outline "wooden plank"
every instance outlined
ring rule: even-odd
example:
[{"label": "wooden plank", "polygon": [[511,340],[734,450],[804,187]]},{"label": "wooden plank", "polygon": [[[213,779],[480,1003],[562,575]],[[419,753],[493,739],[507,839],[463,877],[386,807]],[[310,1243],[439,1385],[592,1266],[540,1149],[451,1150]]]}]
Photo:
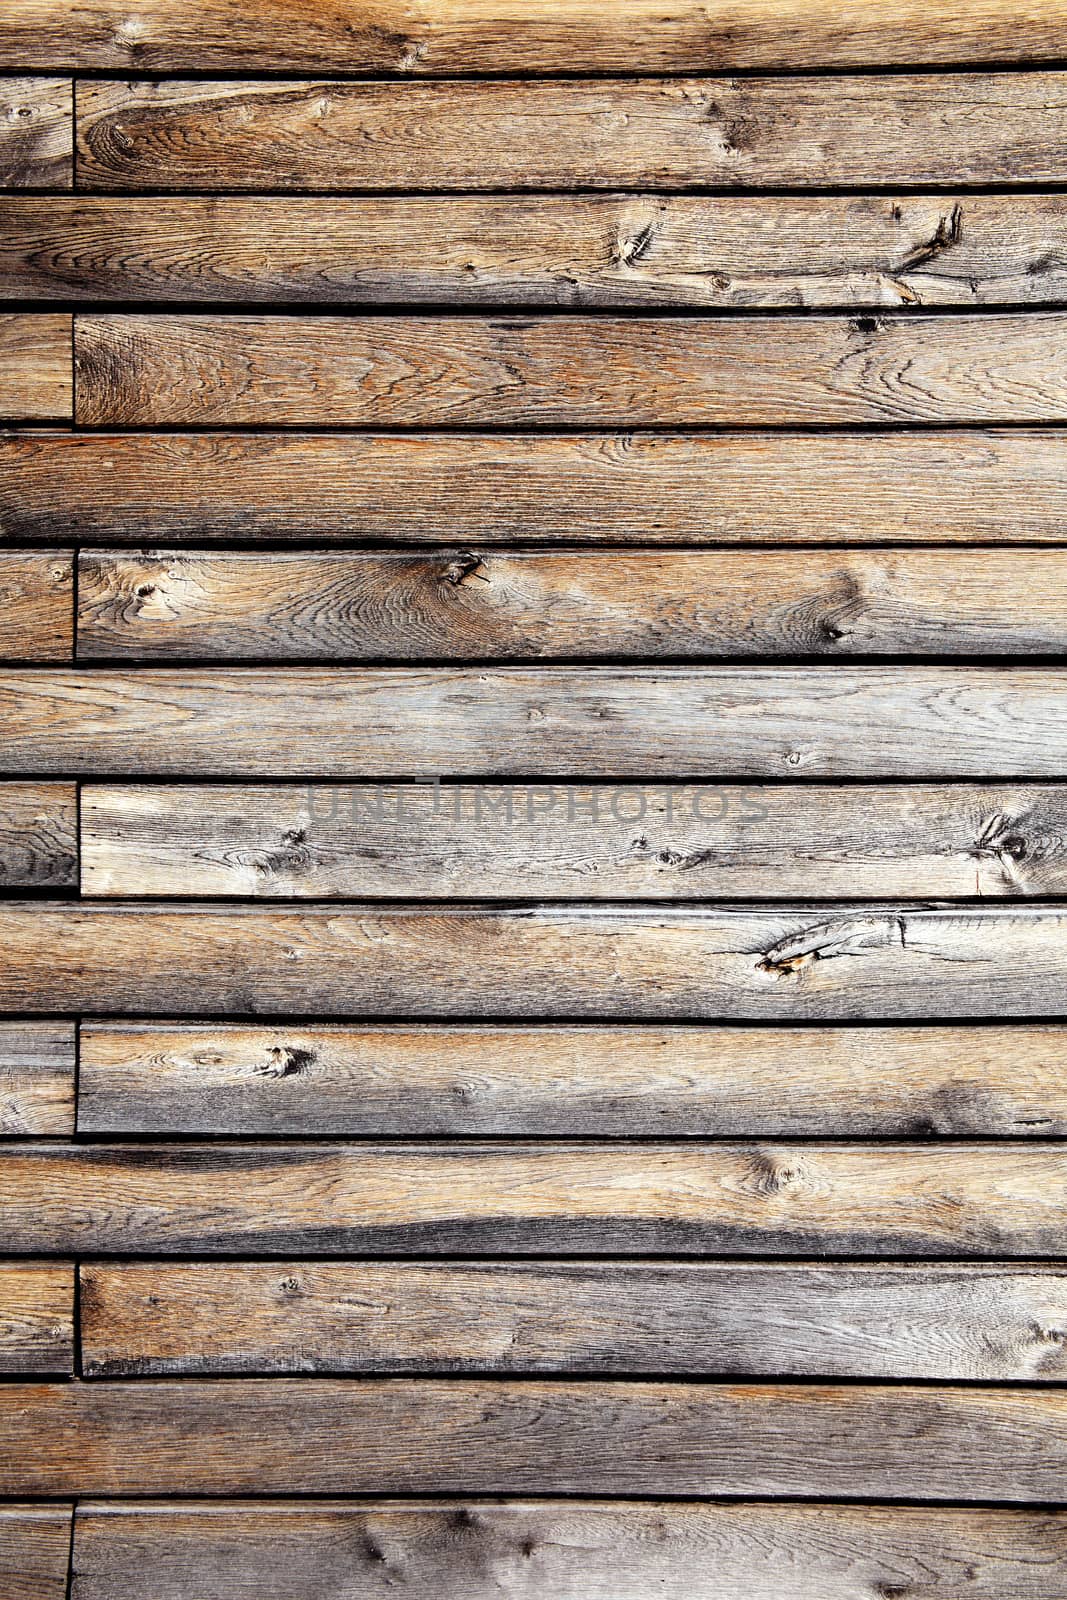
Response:
[{"label": "wooden plank", "polygon": [[75,785],[67,783],[24,782],[20,783],[0,783],[0,888],[4,891],[26,888],[69,888],[77,886],[79,879],[77,801]]},{"label": "wooden plank", "polygon": [[[210,198],[95,199],[80,195],[69,200],[22,197],[6,202],[0,254],[0,298],[368,305],[433,302],[470,306],[651,307],[883,307],[1062,302],[1067,294],[1067,267],[1057,244],[1067,224],[1067,198],[1062,195],[757,198],[556,195],[388,199]],[[481,163],[487,147],[467,144]]]},{"label": "wooden plank", "polygon": [[73,178],[73,86],[70,79],[20,77],[0,79],[0,188],[11,189],[34,187],[71,189]]},{"label": "wooden plank", "polygon": [[719,1264],[451,1263],[91,1264],[80,1268],[85,1376],[161,1376],[257,1373],[548,1373],[791,1376],[943,1380],[1054,1381],[1067,1377],[1067,1272],[1060,1268],[939,1265],[912,1266]]},{"label": "wooden plank", "polygon": [[954,1145],[676,1143],[613,1145],[560,1141],[546,1144],[302,1144],[12,1145],[0,1167],[6,1249],[13,1253],[238,1255],[447,1254],[737,1254],[1004,1258],[1062,1254],[1067,1215],[1067,1157],[1061,1147],[1026,1141]]},{"label": "wooden plank", "polygon": [[78,654],[85,659],[354,660],[392,657],[399,660],[531,658],[934,655],[944,657],[990,654],[1061,655],[1067,650],[1067,554],[1059,550],[903,550],[870,552],[815,551],[703,552],[480,552],[464,549],[425,552],[85,551],[79,554]]},{"label": "wooden plank", "polygon": [[75,1040],[73,1027],[65,1023],[0,1021],[0,1136],[27,1136],[69,1135],[75,1130]]},{"label": "wooden plank", "polygon": [[549,811],[527,805],[519,786],[498,785],[188,785],[86,786],[81,796],[82,892],[89,895],[296,898],[356,897],[506,899],[541,896],[569,900],[705,900],[710,896],[929,897],[1046,895],[1067,893],[1067,786],[832,786],[828,785],[576,787]]},{"label": "wooden plank", "polygon": [[[547,779],[664,780],[781,777],[976,778],[987,782],[1000,775],[1061,778],[1067,738],[1067,671],[1061,668],[834,666],[388,668],[173,668],[0,670],[0,770],[9,774],[242,777],[340,779],[525,776]],[[568,805],[568,785],[522,782],[515,804],[541,816]],[[640,800],[624,809],[640,822]]]},{"label": "wooden plank", "polygon": [[192,1024],[116,1022],[82,1026],[78,1123],[80,1133],[373,1136],[580,1135],[594,1137],[743,1135],[753,1137],[1067,1136],[1067,1028],[1057,1025],[789,1028],[397,1025],[391,1026]]},{"label": "wooden plank", "polygon": [[66,1265],[0,1262],[0,1374],[70,1374],[73,1368],[74,1267]]},{"label": "wooden plank", "polygon": [[828,424],[1053,422],[1067,420],[1067,313],[1049,312],[1027,316],[780,317],[772,321],[704,318],[362,317],[79,315],[75,318],[76,422],[92,426],[453,426],[536,427],[781,426]]},{"label": "wooden plank", "polygon": [[[1025,1389],[559,1381],[323,1379],[316,1381],[276,1379],[0,1385],[0,1491],[13,1494],[196,1495],[375,1493],[804,1496],[1055,1503],[1061,1499],[1067,1460],[1067,1395],[1056,1389]],[[189,1447],[210,1438],[211,1449]]]},{"label": "wooden plank", "polygon": [[0,417],[7,421],[24,422],[68,420],[72,417],[72,317],[65,314],[28,315],[0,314]]},{"label": "wooden plank", "polygon": [[753,909],[556,906],[496,910],[486,906],[301,906],[31,903],[0,902],[0,946],[8,956],[0,974],[0,1007],[11,1011],[205,1016],[226,1012],[318,1016],[832,1020],[1050,1016],[1062,1012],[1067,963],[1067,911],[1059,907],[859,905]]},{"label": "wooden plank", "polygon": [[220,0],[198,0],[178,10],[166,0],[145,0],[134,17],[120,0],[95,0],[72,15],[60,0],[10,0],[0,26],[0,67],[161,72],[255,70],[450,76],[456,73],[601,73],[784,70],[831,67],[1061,61],[1067,14],[1062,0],[1048,0],[1039,8],[1013,0],[973,0],[932,6],[919,0],[874,0],[859,13],[837,2],[820,8],[753,0],[712,8],[691,0],[619,0],[608,13],[581,0],[528,0],[502,8],[499,0],[421,0],[415,5],[386,0],[376,6],[325,13],[285,0],[257,7],[254,17]]},{"label": "wooden plank", "polygon": [[515,541],[715,545],[727,541],[758,543],[1063,542],[1067,528],[1067,442],[1058,430],[986,430],[862,435],[736,434],[597,436],[372,436],[256,434],[88,435],[55,432],[0,434],[0,528],[9,536],[136,544],[224,539],[329,540],[378,539],[396,543],[506,544]]},{"label": "wooden plank", "polygon": [[72,1507],[56,1505],[2,1505],[0,1509],[0,1584],[6,1600],[65,1600],[71,1539]]},{"label": "wooden plank", "polygon": [[68,551],[34,551],[0,550],[0,658],[11,660],[70,661],[73,649],[73,553]]},{"label": "wooden plank", "polygon": [[77,1509],[74,1562],[76,1600],[229,1600],[250,1584],[259,1600],[389,1600],[398,1584],[448,1600],[495,1600],[501,1592],[520,1600],[631,1600],[769,1600],[867,1600],[899,1590],[931,1600],[959,1600],[963,1583],[970,1600],[1049,1600],[1067,1584],[1067,1518],[1056,1512],[786,1504],[559,1502],[366,1502],[320,1503],[83,1504]]},{"label": "wooden plank", "polygon": [[[89,81],[78,88],[78,183],[90,189],[265,190],[456,190],[605,188],[675,190],[714,187],[829,187],[877,185],[1060,183],[1067,179],[1067,73],[1026,74],[702,79],[409,84],[400,93],[391,82]],[[949,245],[947,232],[931,246],[936,254]],[[913,241],[913,251],[930,244],[928,234]]]}]

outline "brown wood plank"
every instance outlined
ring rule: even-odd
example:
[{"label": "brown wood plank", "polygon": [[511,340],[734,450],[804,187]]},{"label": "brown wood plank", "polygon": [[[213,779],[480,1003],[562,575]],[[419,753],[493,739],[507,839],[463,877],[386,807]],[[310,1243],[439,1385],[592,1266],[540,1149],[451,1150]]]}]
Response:
[{"label": "brown wood plank", "polygon": [[[279,1493],[627,1494],[805,1496],[1059,1502],[1067,1461],[1067,1395],[1058,1390],[750,1384],[740,1385],[523,1380],[323,1379],[314,1382],[281,1379],[0,1385],[0,1491],[13,1494],[220,1495]],[[211,1449],[189,1447],[211,1438]]]},{"label": "brown wood plank", "polygon": [[684,1264],[612,1263],[450,1263],[92,1264],[80,1268],[85,1376],[162,1376],[258,1373],[554,1373],[847,1377],[939,1380],[1062,1381],[1067,1375],[1067,1271],[1057,1268],[940,1265]]},{"label": "brown wood plank", "polygon": [[0,29],[0,67],[165,72],[259,70],[447,76],[457,73],[684,72],[898,65],[1061,61],[1067,14],[1062,0],[1048,0],[1039,8],[1013,0],[966,0],[952,5],[911,0],[873,0],[859,12],[837,0],[816,10],[795,0],[784,6],[767,0],[742,0],[726,9],[684,0],[618,0],[609,13],[582,0],[528,0],[502,8],[499,0],[421,0],[401,5],[392,0],[325,13],[288,0],[269,0],[250,14],[222,0],[197,0],[179,9],[167,0],[145,0],[134,16],[120,0],[95,0],[73,12],[58,0],[9,0]]},{"label": "brown wood plank", "polygon": [[211,1503],[172,1505],[83,1504],[77,1510],[74,1553],[74,1595],[86,1600],[230,1600],[251,1583],[258,1600],[390,1600],[399,1584],[447,1600],[497,1600],[503,1584],[512,1600],[665,1600],[866,1600],[900,1591],[933,1600],[970,1600],[1050,1600],[1067,1586],[1067,1518],[1062,1513],[834,1505],[537,1501],[533,1502]]},{"label": "brown wood plank", "polygon": [[104,1022],[81,1027],[79,1129],[82,1133],[375,1136],[578,1135],[593,1137],[740,1135],[755,1137],[1067,1136],[1067,1027],[1055,1025],[791,1028],[398,1025],[358,1026]]},{"label": "brown wood plank", "polygon": [[0,1136],[70,1135],[74,1130],[75,1116],[74,1078],[75,1074],[75,1040],[73,1027],[65,1023],[0,1021]]},{"label": "brown wood plank", "polygon": [[1067,529],[1067,441],[1058,430],[984,430],[862,435],[737,434],[500,437],[189,434],[157,435],[0,434],[0,526],[11,536],[135,544],[223,539],[330,540],[372,539],[414,543],[569,542],[715,545],[727,540],[749,543],[1063,542]]},{"label": "brown wood plank", "polygon": [[67,420],[72,417],[72,317],[66,314],[0,315],[0,417],[7,421],[24,422]]},{"label": "brown wood plank", "polygon": [[0,1585],[6,1600],[65,1600],[71,1539],[72,1507],[56,1505],[2,1505],[0,1509]]},{"label": "brown wood plank", "polygon": [[85,659],[354,660],[363,659],[685,657],[1062,654],[1067,650],[1067,552],[1045,549],[961,551],[900,549],[872,552],[503,552],[454,549],[435,553],[92,550],[79,555],[78,655]]},{"label": "brown wood plank", "polygon": [[0,79],[0,189],[43,187],[71,189],[73,177],[73,86],[70,79],[24,77]]},{"label": "brown wood plank", "polygon": [[10,660],[43,661],[68,661],[72,658],[73,638],[73,554],[68,551],[34,551],[0,550],[0,657]]},{"label": "brown wood plank", "polygon": [[[391,82],[87,81],[78,88],[78,183],[90,189],[266,190],[493,189],[792,187],[1063,182],[1067,177],[1067,73],[1026,74],[642,80],[409,84],[400,93]],[[953,229],[935,225],[903,252],[947,249]],[[641,235],[643,221],[626,234]]]},{"label": "brown wood plank", "polygon": [[[1067,198],[1061,195],[762,198],[555,195],[433,199],[209,198],[93,199],[80,194],[72,199],[21,197],[6,201],[0,253],[0,298],[328,304],[441,303],[471,306],[654,307],[883,307],[1062,302],[1067,294],[1067,269],[1058,243],[1067,224]],[[197,171],[215,175],[196,154]],[[474,145],[474,159],[483,161],[485,146]]]},{"label": "brown wood plank", "polygon": [[1045,312],[1027,316],[782,317],[777,319],[372,317],[78,315],[75,320],[76,422],[96,426],[524,426],[621,427],[833,424],[1050,422],[1067,420],[1067,313]]},{"label": "brown wood plank", "polygon": [[[409,778],[514,776],[535,773],[542,779],[708,779],[777,777],[990,778],[1005,774],[1060,778],[1067,741],[1067,673],[1060,667],[832,666],[389,668],[173,668],[0,670],[0,772],[96,776]],[[522,783],[517,803],[541,815],[567,804],[567,787]]]},{"label": "brown wood plank", "polygon": [[0,1262],[0,1374],[70,1374],[73,1369],[74,1268],[66,1265]]},{"label": "brown wood plank", "polygon": [[1067,893],[1067,786],[933,786],[721,785],[616,788],[590,785],[559,793],[552,809],[529,805],[520,785],[87,785],[81,800],[82,892],[89,895],[302,898],[361,897],[503,899],[543,896],[568,900],[657,899],[704,900],[710,897],[1000,897]]},{"label": "brown wood plank", "polygon": [[75,785],[68,783],[23,782],[19,783],[0,783],[0,890],[31,888],[69,888],[77,886],[79,877],[77,801]]},{"label": "brown wood plank", "polygon": [[1059,907],[858,905],[752,909],[556,906],[496,910],[490,907],[177,905],[143,903],[53,904],[0,902],[0,946],[8,956],[0,975],[0,1007],[14,1011],[84,1013],[123,1010],[151,1015],[241,1013],[318,1016],[706,1019],[817,1021],[977,1017],[1044,1017],[1061,1012],[1067,965],[1067,913]]},{"label": "brown wood plank", "polygon": [[620,1145],[558,1142],[546,1144],[302,1144],[12,1145],[0,1165],[0,1202],[5,1220],[5,1249],[15,1253],[232,1255],[237,1254],[691,1254],[976,1257],[1062,1255],[1067,1217],[1067,1159],[1061,1147],[1024,1141],[952,1145],[683,1143]]}]

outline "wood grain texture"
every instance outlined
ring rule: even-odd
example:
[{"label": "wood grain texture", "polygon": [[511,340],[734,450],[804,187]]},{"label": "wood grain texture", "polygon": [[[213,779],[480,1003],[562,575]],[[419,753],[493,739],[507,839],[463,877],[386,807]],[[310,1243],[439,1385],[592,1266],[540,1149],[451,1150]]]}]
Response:
[{"label": "wood grain texture", "polygon": [[0,417],[7,421],[30,422],[69,420],[72,415],[72,318],[64,314],[24,315],[0,315]]},{"label": "wood grain texture", "polygon": [[[1048,549],[960,551],[902,549],[873,552],[832,551],[519,553],[455,549],[432,553],[248,552],[91,550],[79,553],[78,658],[157,660],[301,660],[656,657],[677,658],[904,655],[971,656],[987,654],[1062,655],[1067,649],[1067,553]],[[69,629],[69,602],[61,617]]]},{"label": "wood grain texture", "polygon": [[1067,1583],[1067,1520],[1062,1513],[828,1505],[601,1502],[536,1502],[209,1503],[174,1505],[85,1503],[77,1508],[73,1597],[80,1600],[232,1600],[247,1584],[261,1600],[390,1600],[399,1585],[447,1600],[495,1600],[502,1591],[515,1600],[671,1600],[838,1600],[868,1600],[899,1590],[936,1600],[1032,1600],[1051,1600]]},{"label": "wood grain texture", "polygon": [[137,72],[294,70],[446,76],[458,73],[687,72],[912,64],[1061,61],[1067,14],[1062,0],[1049,0],[1038,9],[1019,0],[973,0],[932,6],[919,0],[875,0],[859,13],[839,0],[819,6],[744,0],[713,8],[689,0],[621,0],[607,13],[583,0],[529,0],[502,6],[499,0],[376,0],[327,12],[288,0],[268,0],[251,15],[222,0],[199,0],[177,11],[168,0],[146,0],[133,16],[121,0],[94,0],[71,16],[60,0],[10,0],[0,30],[0,67]]},{"label": "wood grain texture", "polygon": [[0,528],[7,536],[153,545],[170,540],[258,539],[480,544],[588,542],[674,545],[929,542],[1063,542],[1067,532],[1067,442],[1051,430],[984,430],[862,435],[737,434],[499,437],[191,434],[95,436],[56,432],[0,434]]},{"label": "wood grain texture", "polygon": [[2,1505],[0,1509],[0,1584],[6,1600],[65,1600],[71,1539],[72,1507],[56,1505]]},{"label": "wood grain texture", "polygon": [[0,657],[10,660],[43,661],[68,661],[72,658],[73,638],[73,553],[66,551],[21,551],[0,549]]},{"label": "wood grain texture", "polygon": [[[905,305],[1049,304],[1067,298],[1067,270],[1060,245],[1067,219],[1067,198],[1061,195],[756,198],[557,195],[388,199],[210,198],[93,199],[80,194],[76,199],[9,198],[0,248],[0,298],[372,305],[432,302],[465,306],[656,307],[898,307]],[[197,152],[197,171],[215,176]]]},{"label": "wood grain texture", "polygon": [[37,782],[0,783],[0,890],[32,888],[74,888],[79,884],[77,792],[73,784]]},{"label": "wood grain texture", "polygon": [[74,1267],[64,1265],[0,1262],[0,1374],[70,1374],[73,1368]]},{"label": "wood grain texture", "polygon": [[[1067,672],[1062,668],[834,666],[402,668],[173,668],[0,670],[0,771],[13,775],[264,777],[334,779],[524,776],[617,781],[782,777],[973,778],[989,781],[1000,775],[1062,778],[1067,735]],[[523,782],[518,803],[539,816],[566,804],[566,786]]]},{"label": "wood grain texture", "polygon": [[836,1020],[1051,1016],[1060,1012],[1067,969],[1067,911],[1057,907],[859,905],[758,910],[557,906],[498,910],[489,907],[177,905],[143,903],[53,904],[0,902],[0,945],[8,956],[0,975],[0,1006],[11,1011],[201,1016],[228,1012],[286,1015],[649,1019]]},{"label": "wood grain texture", "polygon": [[[282,1379],[0,1385],[0,1490],[12,1494],[197,1495],[382,1493],[797,1496],[1057,1502],[1067,1467],[1067,1395],[1054,1389],[958,1389],[511,1380],[324,1379],[314,1382]],[[189,1444],[210,1437],[211,1451]]]},{"label": "wood grain texture", "polygon": [[1042,422],[1067,421],[1067,313],[1045,312],[1026,316],[783,317],[769,320],[580,318],[362,317],[78,315],[75,320],[76,422],[96,426],[337,426],[650,427]]},{"label": "wood grain texture", "polygon": [[0,1021],[0,1136],[30,1136],[71,1135],[75,1122],[75,1028],[65,1023]]},{"label": "wood grain texture", "polygon": [[83,895],[307,898],[630,899],[705,900],[713,896],[849,898],[1049,895],[1067,893],[1067,786],[831,785],[579,786],[560,792],[547,811],[548,788],[534,800],[518,785],[186,785],[85,786],[81,803],[81,884]]},{"label": "wood grain texture", "polygon": [[401,91],[388,82],[88,81],[78,89],[78,182],[89,189],[318,190],[560,188],[832,187],[875,185],[1058,183],[1067,179],[1067,73],[962,74],[916,77],[702,79],[410,84]]},{"label": "wood grain texture", "polygon": [[[556,1141],[548,1144],[301,1144],[13,1145],[0,1165],[0,1202],[5,1220],[5,1248],[13,1253],[238,1255],[363,1254],[735,1254],[1000,1258],[1061,1255],[1067,1218],[1067,1156],[1060,1146],[1018,1141],[995,1144],[914,1145],[726,1143],[613,1145]],[[1061,1341],[1041,1336],[1042,1354]]]},{"label": "wood grain texture", "polygon": [[553,1373],[777,1376],[1061,1382],[1067,1375],[1067,1272],[1058,1268],[827,1265],[584,1263],[320,1264],[299,1262],[268,1264],[88,1264],[80,1269],[85,1376],[156,1376],[263,1373]]},{"label": "wood grain texture", "polygon": [[921,1138],[944,1136],[1067,1136],[1067,1028],[1057,1025],[792,1028],[399,1025],[387,1026],[193,1024],[87,1023],[81,1029],[79,1132],[90,1134],[360,1136],[584,1135],[589,1137],[810,1136]]},{"label": "wood grain texture", "polygon": [[11,189],[31,187],[71,188],[73,177],[73,87],[70,78],[0,78],[0,189]]}]

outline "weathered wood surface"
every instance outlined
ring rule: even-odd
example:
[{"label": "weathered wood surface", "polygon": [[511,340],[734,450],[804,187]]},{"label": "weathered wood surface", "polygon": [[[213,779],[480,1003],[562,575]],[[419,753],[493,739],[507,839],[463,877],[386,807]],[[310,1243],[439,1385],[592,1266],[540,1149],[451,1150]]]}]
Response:
[{"label": "weathered wood surface", "polygon": [[427,1136],[505,1135],[830,1137],[1067,1136],[1067,1028],[1057,1025],[792,1028],[399,1025],[389,1026],[191,1024],[88,1023],[81,1028],[79,1126],[81,1133]]},{"label": "weathered wood surface", "polygon": [[0,902],[0,945],[8,954],[0,975],[0,1008],[17,1011],[202,1016],[229,1012],[313,1016],[806,1020],[1043,1017],[1060,1013],[1067,970],[1067,911],[1057,907],[860,905],[753,909],[556,906],[498,910],[488,906],[318,905],[290,908],[248,905],[56,904]]},{"label": "weathered wood surface", "polygon": [[374,540],[410,543],[568,542],[713,545],[719,543],[1063,542],[1067,534],[1067,440],[1054,430],[984,430],[862,435],[736,434],[588,436],[371,436],[258,434],[84,435],[57,432],[0,434],[0,528],[7,536],[143,544],[177,539]]},{"label": "weathered wood surface", "polygon": [[75,1075],[75,1028],[65,1023],[0,1021],[0,1136],[33,1136],[70,1135],[75,1129],[74,1079]]},{"label": "weathered wood surface", "polygon": [[71,189],[73,174],[73,87],[70,79],[26,78],[0,78],[0,189],[43,187]]},{"label": "weathered wood surface", "polygon": [[573,786],[545,810],[549,790],[534,799],[519,785],[87,785],[81,800],[81,888],[88,895],[294,898],[639,899],[704,900],[712,896],[850,898],[1050,895],[1067,893],[1067,786],[848,785]]},{"label": "weathered wood surface", "polygon": [[886,551],[632,552],[503,552],[454,549],[431,553],[88,551],[79,555],[79,659],[357,660],[362,659],[532,658],[931,655],[946,657],[989,654],[1062,655],[1067,649],[1067,553],[1049,549],[960,551],[902,549]]},{"label": "weathered wood surface", "polygon": [[688,72],[942,64],[1062,61],[1067,14],[1063,0],[1047,0],[1039,9],[1016,0],[973,0],[932,6],[919,0],[875,0],[860,12],[835,0],[816,11],[793,0],[785,6],[766,0],[740,0],[725,10],[685,0],[622,0],[607,12],[580,0],[530,0],[502,8],[499,0],[423,0],[402,6],[394,0],[325,12],[285,0],[271,0],[252,15],[223,0],[199,0],[180,8],[168,0],[147,0],[133,16],[121,0],[96,0],[72,14],[60,0],[10,0],[0,27],[0,67],[24,69],[151,71],[301,70],[406,75]]},{"label": "weathered wood surface", "polygon": [[[484,777],[534,774],[543,779],[754,779],[762,777],[993,778],[999,775],[1062,778],[1067,744],[1067,670],[1048,667],[750,666],[702,667],[364,668],[173,668],[0,670],[0,772],[58,775],[317,778]],[[518,803],[541,815],[567,803],[567,785],[522,784]]]},{"label": "weathered wood surface", "polygon": [[74,619],[73,584],[73,554],[67,551],[24,551],[0,549],[0,658],[10,660],[70,661],[72,655]]},{"label": "weathered wood surface", "polygon": [[5,1248],[12,1252],[226,1254],[693,1254],[717,1253],[1000,1258],[1061,1255],[1067,1218],[1067,1157],[1061,1148],[1027,1142],[939,1145],[681,1143],[621,1145],[558,1142],[546,1144],[301,1144],[13,1145],[0,1165],[0,1202],[5,1220]]},{"label": "weathered wood surface", "polygon": [[[0,1261],[0,1374],[70,1374],[73,1365],[74,1268],[69,1266]],[[0,1152],[0,1161],[7,1158]]]},{"label": "weathered wood surface", "polygon": [[1058,1390],[750,1384],[736,1385],[528,1380],[323,1379],[312,1382],[288,1379],[0,1385],[0,1493],[233,1495],[275,1493],[634,1494],[796,1496],[1058,1503],[1067,1462],[1067,1395]]},{"label": "weathered wood surface", "polygon": [[208,1503],[173,1505],[81,1504],[76,1516],[73,1596],[86,1600],[230,1600],[251,1584],[259,1600],[392,1600],[398,1585],[451,1600],[494,1600],[502,1592],[518,1600],[669,1600],[862,1600],[901,1592],[942,1600],[1050,1600],[1067,1586],[1067,1516],[1054,1512],[773,1504],[594,1502],[537,1502]]},{"label": "weathered wood surface", "polygon": [[550,1373],[781,1376],[1060,1382],[1067,1376],[1067,1271],[1059,1268],[911,1265],[560,1263],[363,1264],[294,1262],[267,1264],[91,1264],[80,1267],[85,1376],[293,1373]]},{"label": "weathered wood surface", "polygon": [[1059,243],[1067,223],[1067,199],[1063,195],[844,197],[750,199],[638,195],[380,199],[212,198],[94,199],[80,195],[68,200],[21,197],[6,200],[0,255],[0,298],[335,304],[440,303],[470,306],[654,307],[898,307],[905,305],[1049,304],[1067,298],[1067,269]]},{"label": "weathered wood surface", "polygon": [[[91,190],[168,189],[457,190],[602,188],[680,190],[705,187],[832,187],[877,185],[1058,183],[1067,179],[1067,73],[721,79],[516,81],[397,85],[386,82],[88,81],[78,87],[78,183]],[[935,255],[950,242],[942,236],[930,246]],[[913,240],[913,251],[928,246],[929,236]]]},{"label": "weathered wood surface", "polygon": [[10,1505],[0,1505],[0,1586],[6,1600],[65,1600],[71,1539],[72,1507],[56,1505]]},{"label": "weathered wood surface", "polygon": [[68,420],[72,415],[72,319],[68,314],[0,314],[0,417],[6,421],[29,422]]},{"label": "weathered wood surface", "polygon": [[1026,316],[781,317],[776,319],[557,317],[336,317],[79,314],[75,321],[76,422],[96,426],[454,426],[615,428],[829,424],[1050,422],[1067,420],[1067,313],[1043,312]]},{"label": "weathered wood surface", "polygon": [[19,783],[0,783],[0,892],[29,888],[72,888],[78,886],[78,833],[76,788],[70,783],[23,782]]}]

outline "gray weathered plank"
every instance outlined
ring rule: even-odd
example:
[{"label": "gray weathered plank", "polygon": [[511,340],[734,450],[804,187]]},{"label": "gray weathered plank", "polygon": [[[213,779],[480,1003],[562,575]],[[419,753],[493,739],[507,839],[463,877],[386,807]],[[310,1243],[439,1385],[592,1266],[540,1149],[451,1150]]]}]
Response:
[{"label": "gray weathered plank", "polygon": [[792,1136],[1067,1136],[1067,1028],[1057,1024],[956,1027],[817,1028],[392,1025],[274,1025],[102,1022],[81,1029],[79,1129],[82,1133],[403,1136]]},{"label": "gray weathered plank", "polygon": [[225,539],[386,540],[395,543],[506,544],[513,541],[716,545],[728,540],[747,543],[1063,542],[1067,528],[1067,440],[1053,430],[976,430],[862,435],[738,434],[586,436],[370,436],[213,433],[95,435],[57,432],[0,433],[0,528],[7,536],[134,544]]},{"label": "gray weathered plank", "polygon": [[75,1115],[74,1090],[75,1062],[75,1028],[65,1023],[0,1021],[0,1136],[30,1136],[69,1135],[74,1131]]},{"label": "gray weathered plank", "polygon": [[1038,312],[1024,318],[1013,315],[735,318],[502,317],[79,315],[75,318],[76,422],[93,426],[456,426],[609,428],[1067,421],[1067,313]]},{"label": "gray weathered plank", "polygon": [[0,549],[0,658],[11,660],[42,661],[68,661],[72,658],[74,622],[73,582],[73,554],[68,551],[32,551]]},{"label": "gray weathered plank", "polygon": [[230,1600],[251,1584],[258,1600],[391,1600],[399,1585],[446,1600],[496,1600],[502,1591],[515,1600],[691,1600],[865,1600],[902,1592],[942,1600],[1050,1600],[1067,1588],[1067,1515],[1055,1512],[787,1504],[560,1502],[529,1501],[269,1503],[82,1504],[76,1516],[73,1594],[82,1600]]},{"label": "gray weathered plank", "polygon": [[1062,1255],[1067,1216],[1067,1156],[1061,1146],[1025,1141],[954,1145],[684,1143],[619,1145],[586,1143],[382,1144],[19,1144],[5,1152],[0,1171],[6,1249],[15,1253],[236,1255],[615,1254],[902,1256],[997,1258]]},{"label": "gray weathered plank", "polygon": [[69,314],[0,314],[0,418],[6,421],[33,422],[68,420],[72,417],[72,320]]},{"label": "gray weathered plank", "polygon": [[69,1553],[71,1546],[72,1507],[57,1505],[10,1505],[0,1505],[0,1586],[6,1600],[66,1600]]},{"label": "gray weathered plank", "polygon": [[[834,666],[391,668],[176,668],[0,670],[0,772],[86,776],[341,778],[526,777],[577,780],[777,778],[1062,778],[1067,744],[1067,671],[1060,667]],[[566,802],[566,785],[522,785],[519,803],[543,814]]]},{"label": "gray weathered plank", "polygon": [[566,1263],[296,1263],[267,1264],[91,1263],[80,1268],[84,1370],[87,1377],[265,1373],[551,1373],[782,1376],[1060,1382],[1067,1376],[1067,1270],[1048,1267],[917,1265]]},{"label": "gray weathered plank", "polygon": [[0,891],[27,888],[70,888],[78,885],[78,835],[76,790],[74,784],[46,782],[0,782]]},{"label": "gray weathered plank", "polygon": [[503,1380],[322,1379],[314,1382],[286,1379],[0,1385],[0,1492],[8,1494],[195,1495],[382,1493],[797,1496],[1058,1503],[1067,1466],[1067,1395],[1058,1389],[1025,1389]]},{"label": "gray weathered plank", "polygon": [[[24,77],[0,79],[0,189],[11,189],[31,187],[71,188],[73,176],[73,86],[70,79]],[[5,205],[5,230],[8,225]]]},{"label": "gray weathered plank", "polygon": [[67,1265],[0,1261],[0,1374],[70,1374],[73,1369],[74,1341],[74,1267]]}]

